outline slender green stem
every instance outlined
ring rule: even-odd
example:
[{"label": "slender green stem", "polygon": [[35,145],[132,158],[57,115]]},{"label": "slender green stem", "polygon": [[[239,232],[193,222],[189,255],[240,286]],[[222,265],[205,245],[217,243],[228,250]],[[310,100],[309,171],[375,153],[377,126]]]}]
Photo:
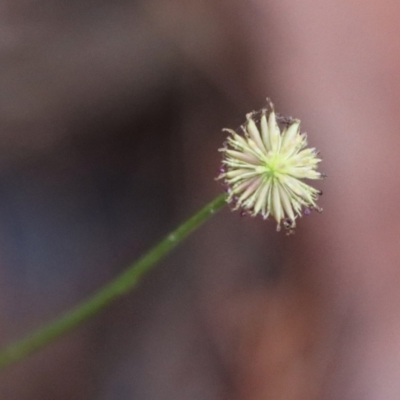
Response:
[{"label": "slender green stem", "polygon": [[11,344],[0,351],[0,369],[8,366],[24,358],[69,332],[102,310],[116,299],[137,287],[141,279],[146,274],[165,256],[180,243],[191,233],[199,227],[209,218],[223,207],[225,203],[225,195],[220,195],[197,213],[172,232],[157,245],[125,271],[88,299],[79,304],[70,311],[41,328],[35,331],[25,338]]}]

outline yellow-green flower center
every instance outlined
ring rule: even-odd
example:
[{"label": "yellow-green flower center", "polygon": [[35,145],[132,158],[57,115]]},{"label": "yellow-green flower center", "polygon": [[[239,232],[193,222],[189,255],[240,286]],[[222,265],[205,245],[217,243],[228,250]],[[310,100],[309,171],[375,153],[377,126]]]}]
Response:
[{"label": "yellow-green flower center", "polygon": [[263,161],[263,168],[264,172],[263,173],[266,177],[271,178],[278,178],[279,174],[284,174],[286,169],[285,166],[284,160],[282,160],[282,159],[278,153],[277,153],[272,156],[267,158],[267,156]]}]

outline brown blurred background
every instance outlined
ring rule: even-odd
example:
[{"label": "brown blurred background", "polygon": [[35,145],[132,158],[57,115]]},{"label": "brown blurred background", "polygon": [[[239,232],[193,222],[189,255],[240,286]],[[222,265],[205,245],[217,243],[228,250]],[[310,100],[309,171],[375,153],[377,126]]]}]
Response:
[{"label": "brown blurred background", "polygon": [[320,202],[326,211],[301,219],[296,235],[289,237],[275,233],[275,223],[246,218],[224,210],[193,236],[146,279],[139,290],[116,302],[105,312],[66,337],[0,375],[1,400],[182,400],[287,400],[294,399],[371,400],[400,398],[400,231],[397,207],[400,199],[399,166],[400,4],[394,1],[301,1],[107,0],[89,1],[3,0],[0,11],[0,344],[7,344],[53,318],[100,287],[192,213],[219,194],[222,188],[214,181],[220,162],[217,150],[225,139],[220,128],[240,126],[246,112],[264,107],[266,96],[271,97],[279,113],[299,117],[312,145],[321,149],[328,180],[316,184],[325,192]]}]

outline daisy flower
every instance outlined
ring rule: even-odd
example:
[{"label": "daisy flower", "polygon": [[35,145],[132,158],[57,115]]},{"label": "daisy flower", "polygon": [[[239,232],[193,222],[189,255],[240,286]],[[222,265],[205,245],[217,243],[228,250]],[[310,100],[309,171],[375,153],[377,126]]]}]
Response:
[{"label": "daisy flower", "polygon": [[300,132],[300,120],[281,117],[276,115],[273,104],[267,99],[269,108],[247,114],[245,124],[241,126],[241,134],[229,129],[223,129],[230,134],[221,151],[223,155],[221,174],[217,179],[223,180],[228,193],[227,200],[232,206],[234,210],[241,209],[244,213],[254,216],[260,214],[265,220],[271,215],[277,222],[277,231],[281,229],[282,223],[289,233],[293,233],[296,225],[296,219],[304,214],[308,215],[312,209],[323,211],[315,204],[322,192],[301,181],[305,179],[312,180],[321,179],[325,176],[316,170],[321,161],[315,148],[307,148],[307,135]]}]

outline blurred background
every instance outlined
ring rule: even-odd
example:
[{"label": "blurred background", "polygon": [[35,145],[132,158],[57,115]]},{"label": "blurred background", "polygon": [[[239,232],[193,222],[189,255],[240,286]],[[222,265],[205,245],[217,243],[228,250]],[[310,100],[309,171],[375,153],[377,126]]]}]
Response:
[{"label": "blurred background", "polygon": [[330,178],[316,185],[325,192],[320,204],[326,211],[302,219],[294,236],[275,233],[275,222],[241,217],[225,208],[148,276],[141,287],[68,336],[0,374],[0,398],[6,400],[161,400],[398,399],[400,395],[400,291],[399,200],[400,46],[399,4],[395,1],[241,0],[105,0],[91,1],[3,0],[0,6],[0,344],[5,345],[59,315],[111,279],[178,224],[222,191],[215,179],[221,163],[218,149],[224,140],[223,127],[238,128],[248,111],[261,109],[269,96],[279,113],[300,118],[311,145],[320,149],[324,161],[321,168]]}]

